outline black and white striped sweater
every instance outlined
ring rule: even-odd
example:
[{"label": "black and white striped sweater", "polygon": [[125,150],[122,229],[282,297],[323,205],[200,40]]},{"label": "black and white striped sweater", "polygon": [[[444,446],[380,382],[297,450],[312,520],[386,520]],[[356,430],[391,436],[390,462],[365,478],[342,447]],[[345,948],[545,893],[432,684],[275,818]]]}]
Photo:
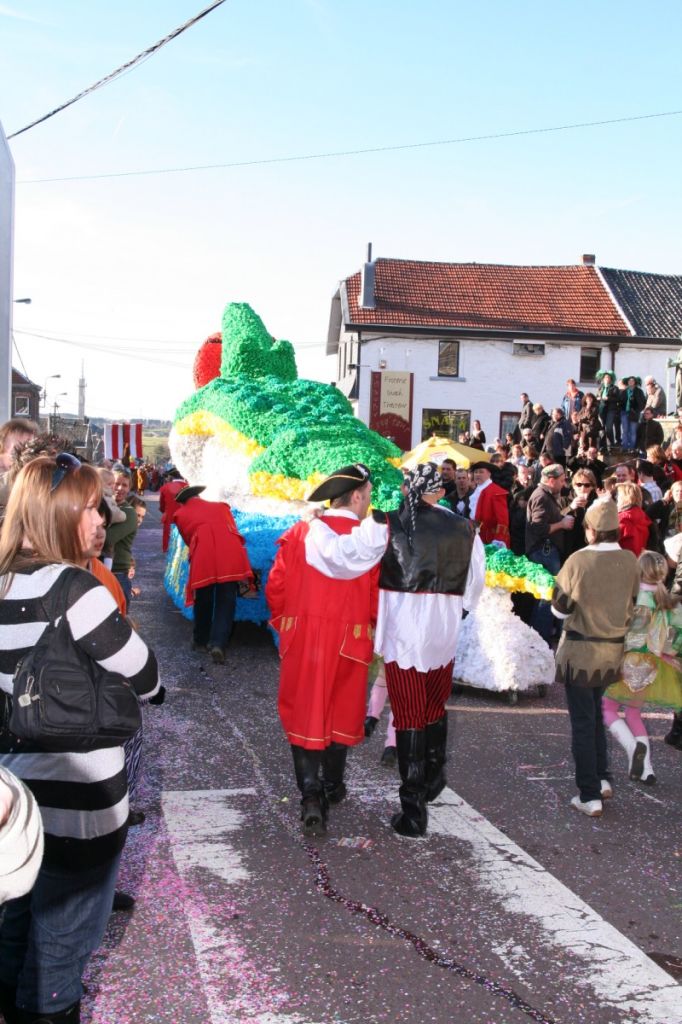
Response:
[{"label": "black and white striped sweater", "polygon": [[[34,753],[9,753],[0,739],[0,764],[12,771],[32,790],[40,807],[45,833],[45,859],[76,869],[111,859],[123,846],[127,830],[128,798],[122,746],[86,752]],[[155,656],[119,611],[111,594],[88,571],[63,564],[35,567],[15,574],[6,596],[0,602],[0,691],[10,695],[17,662],[38,640],[49,622],[50,593],[62,571],[72,576],[63,594],[68,622],[75,642],[105,669],[125,675],[139,696],[149,698],[159,690],[158,670]]]}]

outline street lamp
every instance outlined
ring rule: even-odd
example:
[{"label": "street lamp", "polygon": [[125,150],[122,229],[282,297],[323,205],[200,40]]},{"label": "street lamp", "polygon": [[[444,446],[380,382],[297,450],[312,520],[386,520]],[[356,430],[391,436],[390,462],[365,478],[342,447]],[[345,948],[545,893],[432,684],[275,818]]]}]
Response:
[{"label": "street lamp", "polygon": [[43,391],[43,402],[46,406],[47,402],[47,381],[51,379],[61,378],[61,374],[54,374],[48,376],[45,380]]},{"label": "street lamp", "polygon": [[57,412],[59,408],[57,398],[65,396],[69,393],[67,392],[62,392],[54,396],[54,401],[52,417],[51,431],[52,435],[57,433]]}]

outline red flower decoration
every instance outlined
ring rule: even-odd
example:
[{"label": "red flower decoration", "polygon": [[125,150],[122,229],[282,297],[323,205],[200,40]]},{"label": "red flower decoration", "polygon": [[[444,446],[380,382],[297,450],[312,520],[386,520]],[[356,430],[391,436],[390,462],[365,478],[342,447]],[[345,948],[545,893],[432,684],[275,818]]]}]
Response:
[{"label": "red flower decoration", "polygon": [[222,352],[222,336],[220,332],[209,336],[199,349],[195,358],[193,368],[193,378],[196,389],[201,388],[220,375]]}]

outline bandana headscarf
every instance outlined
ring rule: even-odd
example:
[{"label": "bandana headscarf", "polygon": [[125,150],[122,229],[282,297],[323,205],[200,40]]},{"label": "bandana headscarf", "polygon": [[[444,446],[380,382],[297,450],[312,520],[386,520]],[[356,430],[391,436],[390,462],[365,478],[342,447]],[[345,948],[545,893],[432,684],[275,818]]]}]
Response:
[{"label": "bandana headscarf", "polygon": [[400,507],[398,514],[402,526],[406,533],[410,551],[413,551],[413,537],[416,526],[417,509],[423,495],[433,493],[442,488],[443,484],[442,478],[439,468],[433,463],[427,463],[416,467],[406,474],[403,483],[407,489],[407,493]]}]

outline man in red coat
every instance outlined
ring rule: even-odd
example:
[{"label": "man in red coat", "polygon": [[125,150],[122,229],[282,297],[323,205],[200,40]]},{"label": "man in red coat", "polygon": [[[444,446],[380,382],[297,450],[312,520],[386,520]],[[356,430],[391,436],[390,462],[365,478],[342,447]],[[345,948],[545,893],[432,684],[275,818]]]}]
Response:
[{"label": "man in red coat", "polygon": [[472,466],[475,488],[469,499],[470,517],[480,525],[480,538],[485,545],[497,540],[510,547],[508,495],[505,489],[492,482],[492,468],[489,462],[479,461]]},{"label": "man in red coat", "polygon": [[172,470],[173,478],[159,489],[159,510],[161,514],[163,527],[162,534],[162,551],[166,552],[168,548],[171,527],[175,513],[179,507],[176,502],[176,495],[187,486],[187,482],[180,475],[177,470]]},{"label": "man in red coat", "polygon": [[239,534],[229,506],[225,503],[204,501],[197,496],[206,488],[202,486],[186,486],[174,497],[178,507],[173,520],[189,549],[189,575],[187,589],[186,604],[194,606],[193,650],[209,651],[214,662],[222,664],[232,628],[238,590],[238,581],[250,579],[253,575],[243,539]]},{"label": "man in red coat", "polygon": [[[279,714],[292,750],[296,779],[301,795],[301,814],[305,835],[324,835],[328,804],[340,802],[345,796],[344,772],[348,747],[363,742],[367,675],[373,655],[373,634],[378,596],[376,570],[357,579],[331,579],[306,563],[306,544],[309,522],[298,522],[280,538],[278,552],[266,586],[266,596],[271,612],[271,625],[278,631],[281,663],[279,697]],[[360,463],[337,470],[310,495],[309,501],[331,500],[323,515],[324,522],[337,534],[349,534],[368,513],[372,486],[368,468]]]}]

